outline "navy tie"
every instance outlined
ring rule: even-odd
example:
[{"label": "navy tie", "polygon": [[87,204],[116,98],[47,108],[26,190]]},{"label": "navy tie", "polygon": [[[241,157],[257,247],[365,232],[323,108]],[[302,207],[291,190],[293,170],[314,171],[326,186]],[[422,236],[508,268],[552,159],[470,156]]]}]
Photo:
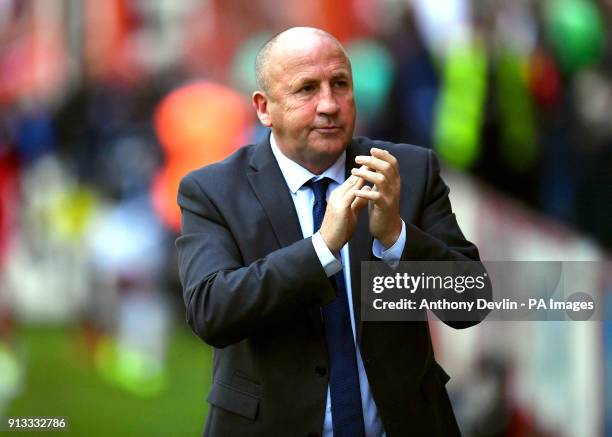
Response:
[{"label": "navy tie", "polygon": [[[363,437],[365,434],[355,347],[351,324],[346,287],[343,272],[341,271],[330,278],[337,291],[337,298],[322,308],[322,312],[330,363],[330,385],[333,433],[334,437]],[[317,181],[310,181],[306,184],[313,190],[315,199],[313,207],[313,233],[318,231],[322,223],[326,208],[326,192],[331,181],[328,177]]]}]

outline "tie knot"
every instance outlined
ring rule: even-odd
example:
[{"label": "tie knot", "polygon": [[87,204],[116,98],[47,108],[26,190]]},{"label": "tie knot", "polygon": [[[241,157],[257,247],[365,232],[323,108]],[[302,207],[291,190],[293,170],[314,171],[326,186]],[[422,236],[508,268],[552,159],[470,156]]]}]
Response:
[{"label": "tie knot", "polygon": [[311,180],[306,183],[312,190],[314,194],[315,199],[315,203],[326,200],[326,195],[328,187],[331,181],[332,180],[326,177],[317,181]]}]

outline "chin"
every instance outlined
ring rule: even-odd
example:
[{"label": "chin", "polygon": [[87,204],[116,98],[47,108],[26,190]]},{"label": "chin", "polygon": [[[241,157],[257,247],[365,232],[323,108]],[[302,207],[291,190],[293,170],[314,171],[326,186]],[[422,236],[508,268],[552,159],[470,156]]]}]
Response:
[{"label": "chin", "polygon": [[319,147],[315,147],[316,153],[324,160],[328,160],[335,161],[346,148],[345,144],[342,142],[335,142],[335,143],[319,145]]},{"label": "chin", "polygon": [[350,139],[336,137],[338,138],[321,139],[317,141],[314,145],[313,150],[315,150],[319,153],[325,154],[329,156],[334,155],[339,155],[343,151],[344,151],[350,142]]},{"label": "chin", "polygon": [[319,174],[332,165],[346,148],[343,142],[337,141],[332,142],[328,141],[323,142],[321,141],[309,144],[309,152],[307,156],[304,156],[304,160],[301,164],[315,174]]}]

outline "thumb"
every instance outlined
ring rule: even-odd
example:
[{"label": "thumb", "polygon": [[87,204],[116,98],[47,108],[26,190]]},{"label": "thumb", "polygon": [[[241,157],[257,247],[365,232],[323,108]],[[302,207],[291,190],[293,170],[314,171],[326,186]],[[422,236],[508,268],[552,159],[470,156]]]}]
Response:
[{"label": "thumb", "polygon": [[[368,199],[363,198],[359,197],[355,197],[351,205],[351,209],[355,212],[359,212],[362,208],[368,204]],[[366,185],[361,188],[361,190],[368,191],[372,188]]]}]

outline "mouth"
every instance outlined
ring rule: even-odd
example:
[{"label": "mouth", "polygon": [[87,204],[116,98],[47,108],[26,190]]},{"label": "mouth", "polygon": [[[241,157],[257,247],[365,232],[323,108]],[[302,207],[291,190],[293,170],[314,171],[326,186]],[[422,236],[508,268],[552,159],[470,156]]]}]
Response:
[{"label": "mouth", "polygon": [[338,133],[342,131],[342,128],[339,126],[334,126],[328,126],[316,127],[312,130],[314,130],[322,134],[331,134]]}]

